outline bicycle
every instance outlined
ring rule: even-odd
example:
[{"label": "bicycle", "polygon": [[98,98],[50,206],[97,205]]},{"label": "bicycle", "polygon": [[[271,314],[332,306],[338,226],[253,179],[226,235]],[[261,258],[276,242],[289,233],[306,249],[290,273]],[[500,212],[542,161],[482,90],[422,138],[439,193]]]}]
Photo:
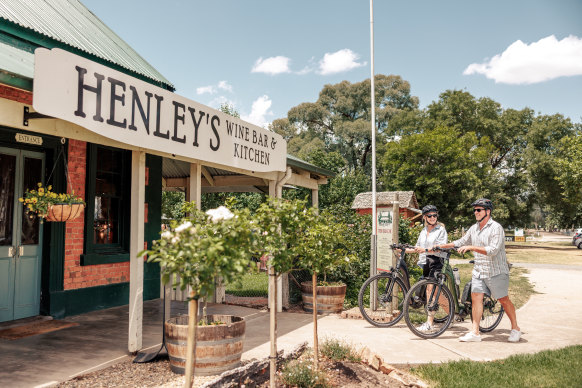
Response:
[{"label": "bicycle", "polygon": [[[404,309],[403,313],[407,325],[414,334],[425,339],[438,337],[450,326],[455,315],[460,323],[468,314],[473,320],[471,305],[471,282],[466,283],[461,296],[459,290],[459,285],[455,278],[453,270],[449,264],[449,258],[454,248],[448,249],[433,248],[434,251],[441,251],[447,254],[446,258],[442,259],[443,263],[442,269],[434,274],[434,277],[422,279],[413,286],[406,295],[403,305]],[[489,295],[485,293],[483,303],[483,313],[479,327],[481,332],[490,332],[498,326],[504,314],[504,310],[500,303]],[[419,330],[428,319],[429,314],[433,316],[434,322],[430,330]],[[418,298],[414,296],[419,293],[426,293],[426,298]]]},{"label": "bicycle", "polygon": [[[402,319],[403,313],[402,305],[405,297],[410,287],[410,278],[408,266],[405,261],[406,249],[415,248],[407,244],[392,244],[390,249],[395,250],[399,249],[401,252],[396,264],[396,268],[391,267],[390,271],[379,273],[367,279],[363,284],[359,292],[358,299],[358,303],[361,314],[371,324],[378,327],[389,327],[394,325]],[[372,292],[374,296],[370,296]]]}]

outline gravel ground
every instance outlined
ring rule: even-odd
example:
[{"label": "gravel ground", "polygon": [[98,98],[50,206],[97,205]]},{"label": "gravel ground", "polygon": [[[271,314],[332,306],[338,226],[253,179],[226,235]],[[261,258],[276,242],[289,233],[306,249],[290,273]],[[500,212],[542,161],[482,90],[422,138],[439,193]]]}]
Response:
[{"label": "gravel ground", "polygon": [[[146,387],[167,388],[182,387],[184,383],[184,376],[176,374],[171,371],[167,357],[164,357],[149,363],[133,363],[131,359],[110,367],[77,377],[57,385],[58,388],[113,387],[137,387],[142,388]],[[219,376],[196,376],[194,380],[194,386],[198,387],[217,378]]]}]

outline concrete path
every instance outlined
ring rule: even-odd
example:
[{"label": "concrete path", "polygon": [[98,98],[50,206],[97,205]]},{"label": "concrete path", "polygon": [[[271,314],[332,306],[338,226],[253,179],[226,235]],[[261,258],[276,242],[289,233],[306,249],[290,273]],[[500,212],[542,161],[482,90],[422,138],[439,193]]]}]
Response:
[{"label": "concrete path", "polygon": [[[386,362],[396,364],[436,363],[459,359],[486,360],[497,359],[520,353],[530,353],[582,343],[582,304],[578,299],[582,292],[582,266],[529,266],[530,278],[539,294],[533,295],[529,302],[517,312],[518,321],[525,334],[517,345],[507,342],[510,327],[507,317],[493,333],[484,334],[482,343],[460,343],[457,338],[469,330],[470,322],[456,323],[439,338],[425,341],[413,335],[403,323],[391,328],[382,329],[373,327],[363,320],[340,319],[337,315],[321,317],[318,322],[320,340],[326,337],[342,339],[357,346],[366,346],[383,357]],[[128,359],[127,344],[128,307],[124,306],[68,318],[66,320],[80,323],[79,326],[13,341],[0,340],[0,386],[13,387],[27,387],[46,386]],[[269,316],[267,312],[235,306],[211,305],[208,313],[227,313],[246,317],[247,328],[243,359],[263,358],[269,355]],[[278,349],[291,350],[298,344],[305,341],[311,343],[313,336],[312,315],[297,313],[280,313],[278,317]],[[161,341],[161,302],[157,300],[144,303],[144,347],[157,347]]]}]

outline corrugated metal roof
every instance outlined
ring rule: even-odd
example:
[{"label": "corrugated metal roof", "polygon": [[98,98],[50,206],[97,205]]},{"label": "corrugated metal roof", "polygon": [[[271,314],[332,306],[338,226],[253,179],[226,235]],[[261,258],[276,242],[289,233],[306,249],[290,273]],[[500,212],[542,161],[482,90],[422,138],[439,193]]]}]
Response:
[{"label": "corrugated metal roof", "polygon": [[308,171],[327,177],[334,177],[336,174],[330,170],[316,166],[290,154],[287,154],[287,165],[295,167],[302,168]]},{"label": "corrugated metal roof", "polygon": [[0,42],[0,71],[4,71],[28,78],[33,78],[34,68],[34,54],[25,51]]},{"label": "corrugated metal roof", "polygon": [[168,85],[173,89],[173,85],[160,73],[82,4],[77,0],[1,0],[0,5],[0,17],[18,25],[32,30],[40,34],[106,60],[158,82]]}]

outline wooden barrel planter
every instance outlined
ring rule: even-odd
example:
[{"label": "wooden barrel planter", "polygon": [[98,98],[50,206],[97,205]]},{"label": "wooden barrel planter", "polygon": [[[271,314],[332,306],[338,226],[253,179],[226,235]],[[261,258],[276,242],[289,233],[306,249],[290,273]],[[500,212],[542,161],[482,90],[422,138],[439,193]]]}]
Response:
[{"label": "wooden barrel planter", "polygon": [[[346,284],[333,286],[317,286],[317,314],[341,313],[342,310],[346,292]],[[312,282],[301,282],[301,289],[304,311],[313,312],[313,293]]]},{"label": "wooden barrel planter", "polygon": [[[244,318],[230,315],[207,315],[208,322],[224,322],[224,324],[203,326],[197,326],[196,357],[194,375],[199,376],[216,375],[239,366],[243,349],[244,336],[246,326]],[[169,319],[165,323],[166,342],[170,363],[170,367],[173,372],[180,374],[185,374],[187,347],[188,316],[180,316]]]}]

